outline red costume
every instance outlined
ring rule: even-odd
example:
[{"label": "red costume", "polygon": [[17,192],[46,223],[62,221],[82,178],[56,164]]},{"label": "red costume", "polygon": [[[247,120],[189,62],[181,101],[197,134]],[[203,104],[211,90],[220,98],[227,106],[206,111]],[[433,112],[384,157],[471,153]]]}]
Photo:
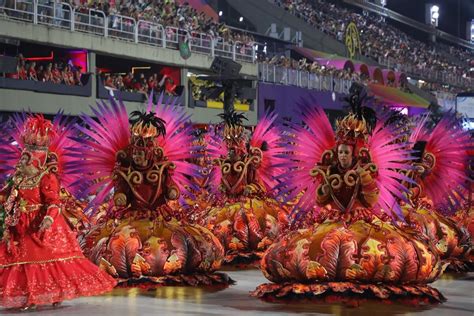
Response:
[{"label": "red costume", "polygon": [[0,245],[0,305],[7,307],[23,307],[42,304],[56,303],[81,296],[97,295],[111,290],[117,283],[83,256],[75,235],[67,224],[61,212],[62,207],[59,194],[60,186],[57,174],[58,166],[58,155],[48,148],[51,139],[56,137],[52,123],[41,117],[30,117],[24,124],[24,130],[21,135],[21,143],[24,147],[15,172],[2,190],[0,197],[5,215],[3,239]]}]

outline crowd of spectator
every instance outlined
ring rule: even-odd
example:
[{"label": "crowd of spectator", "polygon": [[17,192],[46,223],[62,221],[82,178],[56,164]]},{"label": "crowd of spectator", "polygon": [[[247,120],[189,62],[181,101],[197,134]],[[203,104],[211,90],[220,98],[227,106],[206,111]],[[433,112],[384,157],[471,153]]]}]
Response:
[{"label": "crowd of spectator", "polygon": [[17,63],[16,72],[7,74],[5,75],[9,78],[23,80],[30,80],[44,82],[49,82],[58,84],[75,85],[82,85],[81,78],[81,70],[70,62],[44,61],[29,61],[22,56],[20,53],[17,58]]},{"label": "crowd of spectator", "polygon": [[[245,32],[241,31],[231,30],[226,24],[216,21],[211,17],[207,16],[204,12],[199,12],[187,2],[180,3],[174,0],[120,0],[110,1],[96,0],[92,1],[88,0],[54,0],[58,2],[63,2],[68,4],[84,17],[93,14],[92,22],[99,24],[98,21],[102,17],[95,11],[102,11],[108,17],[109,25],[109,29],[113,32],[114,29],[126,30],[133,27],[131,20],[124,19],[121,17],[129,17],[135,19],[135,21],[142,20],[162,25],[166,27],[173,27],[186,31],[191,37],[197,33],[203,33],[214,39],[219,38],[231,44],[238,42],[251,46],[254,42],[253,36]],[[61,19],[65,17],[68,13],[68,8],[59,8],[55,14]],[[41,2],[52,3],[54,1],[48,0],[38,0]],[[77,27],[81,29],[81,23],[77,23]],[[171,28],[166,32],[174,32]],[[144,29],[149,26],[143,25]],[[174,34],[167,34],[168,37]]]},{"label": "crowd of spectator", "polygon": [[178,86],[171,77],[165,74],[161,75],[156,73],[146,76],[144,72],[135,75],[132,71],[124,75],[117,73],[105,73],[99,74],[104,85],[107,89],[138,93],[142,93],[147,97],[152,92],[159,94],[163,92],[169,95],[179,95],[180,93]]},{"label": "crowd of spectator", "polygon": [[434,93],[439,92],[443,92],[455,95],[459,93],[464,92],[464,89],[457,87],[452,86],[438,83],[434,82],[428,82],[422,81],[417,83],[417,85],[420,89]]},{"label": "crowd of spectator", "polygon": [[[69,28],[71,8],[75,10],[75,26],[77,30],[91,29],[95,32],[103,33],[104,17],[108,17],[108,23],[109,35],[133,39],[134,33],[134,23],[132,19],[136,21],[140,20],[153,23],[141,23],[138,30],[139,34],[151,34],[156,38],[161,39],[160,31],[156,25],[160,24],[166,28],[165,34],[168,39],[176,40],[176,36],[181,36],[180,40],[194,41],[194,43],[201,43],[202,33],[206,37],[203,45],[211,46],[211,42],[218,44],[227,43],[231,45],[236,44],[239,51],[244,54],[245,50],[251,49],[255,42],[254,36],[244,31],[229,28],[225,23],[217,21],[203,12],[199,12],[187,2],[172,0],[116,0],[112,1],[98,0],[38,0],[38,19],[40,23],[46,23]],[[17,1],[17,10],[24,11],[33,11],[32,0]],[[16,12],[4,11],[14,17],[27,18],[28,14]],[[13,7],[13,0],[6,0],[6,7]]]},{"label": "crowd of spectator", "polygon": [[452,46],[446,47],[429,45],[414,39],[398,29],[385,22],[380,16],[367,13],[359,14],[343,7],[323,0],[270,0],[325,33],[340,41],[344,41],[344,33],[347,26],[350,22],[355,22],[359,30],[362,49],[362,54],[377,61],[390,60],[392,65],[398,71],[402,65],[408,65],[417,70],[443,71],[453,75],[465,77],[471,75],[469,64],[474,58],[474,53]]}]

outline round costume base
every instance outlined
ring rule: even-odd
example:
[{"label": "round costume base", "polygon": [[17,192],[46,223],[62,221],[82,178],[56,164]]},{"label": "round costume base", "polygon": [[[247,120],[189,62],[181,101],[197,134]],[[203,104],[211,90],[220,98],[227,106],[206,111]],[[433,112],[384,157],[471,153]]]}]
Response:
[{"label": "round costume base", "polygon": [[322,282],[313,284],[291,283],[281,283],[283,284],[269,283],[263,284],[258,286],[255,291],[251,292],[252,296],[260,298],[267,301],[275,301],[301,299],[307,299],[329,303],[338,301],[352,305],[358,305],[364,301],[372,299],[380,300],[389,303],[395,301],[412,305],[431,304],[443,303],[447,299],[437,290],[427,285],[399,285],[377,284],[360,284],[348,282]]},{"label": "round costume base", "polygon": [[474,272],[474,262],[472,261],[465,261],[457,259],[450,259],[448,260],[449,264],[445,271],[448,272],[459,273]]},{"label": "round costume base", "polygon": [[139,278],[117,279],[118,283],[117,287],[144,287],[144,288],[160,286],[168,286],[172,285],[179,286],[227,286],[235,284],[234,280],[224,273],[212,273],[210,274],[193,274],[187,275],[183,274],[162,276],[161,277],[143,276]]},{"label": "round costume base", "polygon": [[259,252],[255,251],[257,252],[243,252],[236,254],[229,254],[225,256],[223,260],[223,264],[227,265],[247,267],[254,267],[259,269],[260,267],[260,263],[261,259],[263,256],[264,252]]}]

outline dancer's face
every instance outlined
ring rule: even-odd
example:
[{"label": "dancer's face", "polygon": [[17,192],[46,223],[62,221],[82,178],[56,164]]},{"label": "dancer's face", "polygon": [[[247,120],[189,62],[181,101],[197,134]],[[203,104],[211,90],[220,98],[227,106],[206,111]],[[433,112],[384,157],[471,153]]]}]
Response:
[{"label": "dancer's face", "polygon": [[36,175],[39,171],[32,163],[31,158],[28,154],[23,154],[20,159],[17,165],[17,171],[25,175],[30,176]]},{"label": "dancer's face", "polygon": [[350,145],[342,144],[338,146],[338,159],[340,164],[342,168],[347,168],[351,167],[353,159],[352,152],[353,154],[353,149]]},{"label": "dancer's face", "polygon": [[234,144],[233,146],[229,147],[228,148],[228,158],[232,161],[236,161],[240,160],[245,153],[242,147]]},{"label": "dancer's face", "polygon": [[134,150],[132,154],[132,157],[134,164],[140,167],[144,167],[147,166],[148,162],[148,161],[146,157],[146,152],[143,150]]}]

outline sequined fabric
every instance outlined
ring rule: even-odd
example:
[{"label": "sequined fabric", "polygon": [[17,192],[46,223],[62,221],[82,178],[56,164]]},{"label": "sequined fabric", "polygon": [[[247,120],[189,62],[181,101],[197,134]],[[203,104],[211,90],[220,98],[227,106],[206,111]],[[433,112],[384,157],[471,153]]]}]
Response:
[{"label": "sequined fabric", "polygon": [[[54,175],[45,175],[37,186],[24,189],[20,188],[14,204],[20,210],[17,224],[8,228],[7,237],[0,244],[0,304],[6,307],[20,307],[35,304],[48,304],[82,296],[96,295],[110,291],[116,284],[115,280],[86,259],[82,253],[76,238],[76,234],[72,232],[60,211],[60,206],[58,181]],[[40,225],[45,217],[49,217],[53,222],[52,226],[45,230],[40,230]],[[26,206],[36,206],[31,208]]]},{"label": "sequined fabric", "polygon": [[115,286],[115,281],[85,258],[76,257],[72,259],[61,260],[47,263],[33,263],[11,266],[7,268],[0,268],[0,305],[9,308],[21,307],[31,305],[38,305],[49,304],[83,296],[90,296],[102,294],[111,290]]}]

